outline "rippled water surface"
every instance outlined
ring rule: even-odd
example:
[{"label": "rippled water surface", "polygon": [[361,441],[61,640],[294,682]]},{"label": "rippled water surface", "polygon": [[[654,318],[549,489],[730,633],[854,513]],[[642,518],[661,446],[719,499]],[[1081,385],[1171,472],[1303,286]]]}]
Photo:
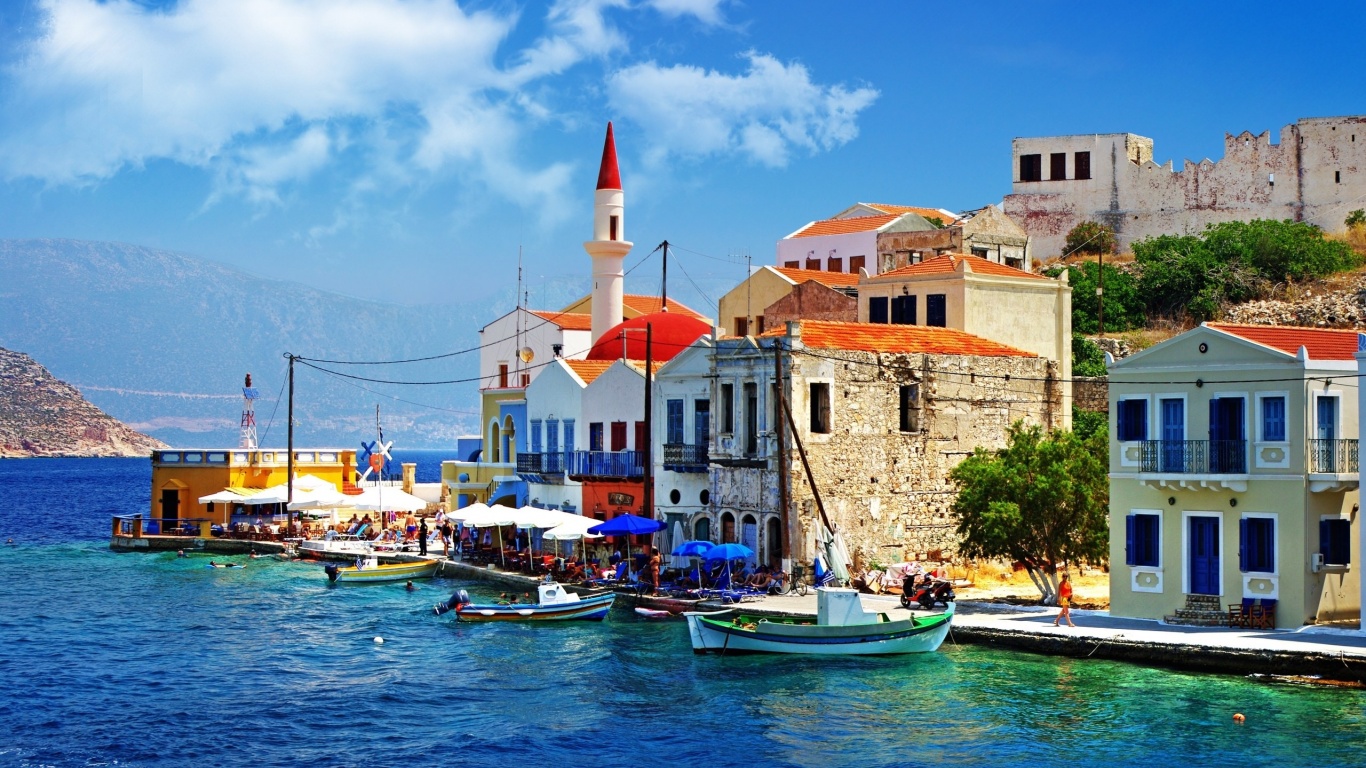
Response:
[{"label": "rippled water surface", "polygon": [[[150,490],[146,460],[0,460],[0,537],[15,539],[0,555],[0,766],[175,765],[640,765],[953,766],[980,765],[1274,765],[1359,766],[1366,763],[1366,695],[1356,691],[1275,685],[1237,677],[1182,674],[1108,662],[1059,659],[950,645],[933,655],[823,661],[787,657],[694,657],[682,622],[644,622],[621,610],[601,624],[464,626],[432,615],[429,607],[458,587],[483,587],[439,579],[410,594],[398,586],[328,587],[319,567],[260,559],[239,570],[205,568],[207,556],[115,554],[106,549],[110,515],[145,510]],[[1232,725],[1232,712],[1247,713],[1247,726]]]}]

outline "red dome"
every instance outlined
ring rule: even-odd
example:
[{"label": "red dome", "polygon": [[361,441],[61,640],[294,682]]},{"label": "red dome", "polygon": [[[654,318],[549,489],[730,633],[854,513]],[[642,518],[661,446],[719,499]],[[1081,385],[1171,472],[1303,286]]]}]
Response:
[{"label": "red dome", "polygon": [[[656,312],[627,320],[608,330],[594,345],[587,355],[588,360],[612,361],[622,358],[624,348],[626,360],[646,360],[646,325],[651,326],[652,350],[652,361],[657,362],[669,361],[699,338],[710,333],[711,329],[706,323],[693,317],[679,313]],[[625,343],[623,347],[623,332],[625,336]]]}]

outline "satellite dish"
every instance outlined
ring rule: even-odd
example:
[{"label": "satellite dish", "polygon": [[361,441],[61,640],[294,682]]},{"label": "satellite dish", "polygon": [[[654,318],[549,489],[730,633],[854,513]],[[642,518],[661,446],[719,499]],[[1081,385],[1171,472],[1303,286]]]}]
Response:
[{"label": "satellite dish", "polygon": [[520,349],[518,353],[520,360],[525,363],[531,362],[534,358],[534,350],[528,346]]}]

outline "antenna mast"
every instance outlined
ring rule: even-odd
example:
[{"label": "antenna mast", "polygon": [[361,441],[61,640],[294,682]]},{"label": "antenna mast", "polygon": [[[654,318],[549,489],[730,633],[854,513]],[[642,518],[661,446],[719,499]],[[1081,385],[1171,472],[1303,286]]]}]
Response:
[{"label": "antenna mast", "polygon": [[256,449],[258,445],[257,429],[254,414],[254,402],[259,396],[258,390],[252,386],[251,374],[247,372],[242,391],[244,400],[241,418],[241,429],[239,447],[247,449]]}]

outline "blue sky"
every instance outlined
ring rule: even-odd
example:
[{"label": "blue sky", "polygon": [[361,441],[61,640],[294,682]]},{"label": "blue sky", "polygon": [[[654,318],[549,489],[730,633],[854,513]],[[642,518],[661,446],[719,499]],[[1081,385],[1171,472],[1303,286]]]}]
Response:
[{"label": "blue sky", "polygon": [[[999,201],[1010,189],[1010,140],[1016,136],[1129,131],[1154,138],[1157,161],[1220,157],[1224,132],[1278,130],[1297,118],[1366,113],[1362,4],[1001,2],[935,5],[910,2],[741,2],[725,0],[565,0],[550,3],[460,2],[453,0],[3,0],[0,4],[0,238],[57,237],[121,241],[188,252],[272,277],[373,299],[418,303],[475,300],[511,286],[521,246],[530,286],[586,276],[592,193],[605,123],[615,120],[635,260],[665,238],[681,247],[679,263],[696,280],[731,284],[744,276],[736,253],[771,264],[777,238],[860,200],[965,209]],[[653,290],[657,269],[633,274],[632,290]]]}]

